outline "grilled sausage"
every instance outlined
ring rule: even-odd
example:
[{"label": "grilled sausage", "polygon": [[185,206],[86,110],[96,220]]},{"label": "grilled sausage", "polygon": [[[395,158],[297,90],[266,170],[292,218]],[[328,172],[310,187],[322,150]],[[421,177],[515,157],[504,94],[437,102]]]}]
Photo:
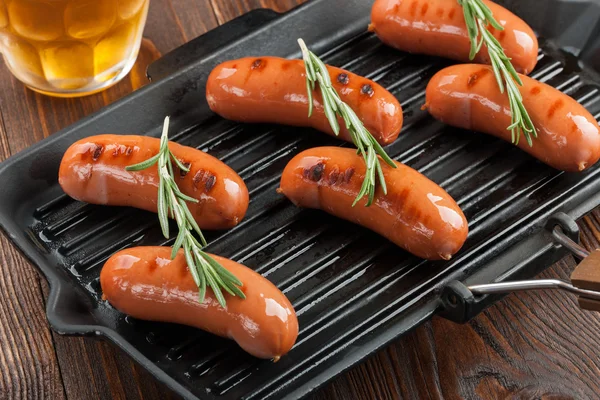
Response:
[{"label": "grilled sausage", "polygon": [[[591,114],[575,100],[550,86],[522,75],[523,85],[520,89],[524,104],[538,133],[538,138],[533,138],[533,145],[529,146],[525,138],[520,138],[518,147],[556,169],[568,171],[581,171],[597,162],[600,156],[600,130],[597,122]],[[426,105],[431,115],[445,123],[458,127],[487,133],[511,142],[511,133],[507,128],[511,123],[509,101],[507,95],[500,92],[492,68],[484,65],[467,64],[452,66],[437,73],[428,84],[426,91]]]},{"label": "grilled sausage", "polygon": [[[323,109],[321,92],[317,87],[313,94],[313,115],[309,118],[308,113],[309,107],[308,102],[305,69],[303,60],[290,60],[272,57],[254,57],[228,61],[221,64],[212,71],[207,82],[206,96],[210,109],[225,118],[241,122],[254,123],[273,123],[314,128],[323,132],[334,135]],[[401,129],[403,121],[402,108],[394,96],[375,82],[338,68],[327,66],[333,86],[340,96],[356,113],[366,127],[380,144],[385,145],[396,140]],[[343,120],[339,118],[341,130],[339,137],[351,143],[351,138],[345,127]]]},{"label": "grilled sausage", "polygon": [[174,260],[170,259],[171,247],[135,247],[118,252],[106,262],[101,272],[100,280],[104,298],[119,311],[138,319],[182,324],[192,326],[236,341],[245,351],[259,358],[278,358],[288,352],[295,343],[298,333],[298,323],[294,309],[284,294],[265,278],[245,266],[219,256],[211,255],[218,262],[237,277],[243,284],[242,289],[247,299],[224,294],[226,301],[226,309],[220,306],[211,289],[207,289],[204,303],[200,303],[198,289],[188,269],[182,249]]},{"label": "grilled sausage", "polygon": [[[462,8],[457,0],[376,0],[372,9],[370,29],[387,45],[408,52],[445,57],[463,62],[469,62],[470,42]],[[537,62],[538,50],[538,41],[532,29],[521,19],[506,9],[488,0],[483,0],[493,13],[497,21],[503,26],[505,30],[499,31],[490,26],[490,31],[497,38],[515,67],[521,73],[528,74],[533,70]],[[485,45],[475,57],[475,62],[489,64],[490,59]]]},{"label": "grilled sausage", "polygon": [[[136,172],[125,171],[126,167],[143,161],[157,154],[160,146],[160,140],[151,137],[139,136],[101,135],[83,139],[73,144],[64,154],[59,171],[59,182],[64,191],[70,196],[78,200],[100,205],[130,206],[150,211],[157,212],[158,180],[156,165],[148,169]],[[186,173],[175,166],[176,182],[183,193],[199,200],[198,204],[188,202],[189,209],[201,228],[206,229],[223,229],[235,226],[244,216],[248,208],[249,198],[248,191],[242,179],[229,167],[215,158],[199,150],[170,142],[169,147],[176,157],[184,163],[189,165],[190,171]]]},{"label": "grilled sausage", "polygon": [[385,196],[379,186],[376,191],[375,200],[370,207],[363,207],[366,202],[364,198],[353,208],[352,204],[361,188],[366,168],[363,158],[356,154],[355,150],[336,147],[320,147],[307,150],[299,154],[291,160],[284,170],[279,190],[297,206],[324,210],[331,214],[366,227],[380,234],[399,246],[420,257],[433,260],[440,259],[450,259],[462,246],[468,234],[468,224],[461,210],[453,199],[440,187],[418,172],[400,163],[396,163],[399,168],[393,169],[386,164],[382,165],[388,192]]}]

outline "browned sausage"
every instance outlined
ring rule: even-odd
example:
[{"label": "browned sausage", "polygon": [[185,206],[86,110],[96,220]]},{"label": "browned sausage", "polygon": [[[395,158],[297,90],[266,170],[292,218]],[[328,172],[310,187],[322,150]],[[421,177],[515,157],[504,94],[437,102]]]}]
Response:
[{"label": "browned sausage", "polygon": [[259,358],[278,358],[288,352],[295,343],[298,333],[298,323],[294,309],[284,294],[265,278],[248,268],[235,262],[215,255],[211,255],[218,262],[237,277],[243,284],[242,290],[247,298],[234,297],[224,293],[227,308],[222,308],[211,289],[207,289],[204,303],[199,303],[199,291],[189,271],[182,251],[171,261],[171,247],[135,247],[118,252],[108,260],[101,271],[100,280],[104,298],[118,310],[135,318],[146,320],[184,324],[235,340],[245,351]]},{"label": "browned sausage", "polygon": [[[158,181],[157,166],[138,172],[131,172],[124,170],[127,166],[139,163],[157,154],[160,146],[160,140],[151,137],[139,136],[101,135],[83,139],[73,144],[64,154],[59,171],[59,182],[64,191],[70,196],[78,200],[100,205],[130,206],[150,211],[157,212]],[[198,204],[188,202],[189,209],[201,228],[206,229],[223,229],[235,226],[244,216],[247,210],[249,201],[248,191],[242,179],[229,167],[217,159],[199,150],[170,142],[169,146],[175,156],[185,164],[189,164],[190,171],[186,174],[175,167],[176,181],[182,192],[199,200]]]},{"label": "browned sausage", "polygon": [[[445,57],[463,62],[469,62],[469,55],[471,46],[462,8],[457,0],[376,0],[372,9],[371,24],[370,29],[374,31],[381,40],[388,45],[407,52]],[[538,50],[538,41],[532,29],[521,19],[506,9],[490,1],[482,0],[490,8],[498,22],[505,28],[499,32],[492,27],[488,28],[498,40],[515,67],[521,73],[528,74],[533,70],[537,62]],[[475,62],[490,64],[490,59],[485,45],[476,56]]]},{"label": "browned sausage", "polygon": [[[529,146],[525,138],[520,138],[518,147],[554,168],[567,171],[580,171],[596,163],[600,157],[600,130],[597,122],[591,114],[575,100],[548,85],[522,75],[523,85],[520,89],[524,104],[538,133],[538,138],[533,138],[533,145]],[[432,115],[443,122],[458,127],[487,133],[511,142],[511,132],[506,129],[511,123],[509,101],[507,95],[500,92],[492,68],[484,65],[468,64],[449,67],[437,73],[428,84],[426,92],[426,106]]]},{"label": "browned sausage", "polygon": [[[207,82],[206,96],[210,109],[225,118],[241,122],[254,123],[275,123],[295,126],[310,127],[334,135],[323,110],[321,94],[317,87],[313,94],[314,109],[312,117],[308,117],[308,102],[305,69],[303,60],[290,60],[272,57],[253,57],[223,62],[211,72]],[[396,140],[401,129],[403,120],[402,109],[396,98],[384,88],[372,81],[336,67],[327,66],[335,90],[340,96],[355,112],[369,131],[380,144],[385,145]],[[343,120],[339,118],[341,130],[339,137],[351,143],[351,138],[345,127]]]},{"label": "browned sausage", "polygon": [[395,169],[383,163],[382,167],[388,191],[386,196],[378,186],[374,203],[369,207],[363,207],[366,202],[364,198],[354,207],[351,207],[361,187],[365,173],[365,164],[363,158],[357,154],[356,150],[336,147],[320,147],[307,150],[294,157],[285,168],[281,181],[280,191],[297,206],[318,209],[366,227],[380,234],[399,246],[420,257],[433,260],[440,259],[450,259],[462,246],[468,234],[468,225],[464,215],[454,200],[439,186],[411,168],[399,163]]}]

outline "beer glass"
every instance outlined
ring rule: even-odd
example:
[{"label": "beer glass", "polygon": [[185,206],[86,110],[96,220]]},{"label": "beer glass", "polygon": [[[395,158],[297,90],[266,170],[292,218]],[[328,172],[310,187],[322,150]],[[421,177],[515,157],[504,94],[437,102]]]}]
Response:
[{"label": "beer glass", "polygon": [[86,95],[100,91],[116,83],[127,74],[135,62],[140,46],[150,0],[0,0],[0,50],[8,67],[17,78],[35,91],[53,96],[70,97]]}]

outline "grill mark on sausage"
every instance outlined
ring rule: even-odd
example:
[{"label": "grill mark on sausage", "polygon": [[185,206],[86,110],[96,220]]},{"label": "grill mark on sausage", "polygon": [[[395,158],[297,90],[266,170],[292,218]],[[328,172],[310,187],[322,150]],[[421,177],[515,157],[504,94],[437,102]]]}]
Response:
[{"label": "grill mark on sausage", "polygon": [[537,95],[541,92],[541,88],[538,86],[534,86],[530,91],[531,94],[533,95]]},{"label": "grill mark on sausage", "polygon": [[374,94],[374,90],[373,88],[369,83],[362,85],[361,89],[361,93],[370,97],[372,97]]},{"label": "grill mark on sausage", "polygon": [[417,9],[418,5],[418,1],[417,0],[413,0],[410,6],[410,13],[413,18],[416,14]]},{"label": "grill mark on sausage", "polygon": [[468,79],[467,86],[469,88],[471,88],[475,86],[479,80],[490,72],[488,68],[483,68],[480,70],[470,75]]},{"label": "grill mark on sausage", "polygon": [[430,224],[431,220],[431,216],[427,214],[425,214],[422,218],[422,220],[421,221],[424,226],[428,226]]},{"label": "grill mark on sausage", "polygon": [[332,170],[329,175],[329,182],[331,186],[336,185],[339,181],[340,176],[340,172],[338,166],[335,166]]},{"label": "grill mark on sausage", "polygon": [[424,16],[425,16],[428,10],[428,4],[429,3],[425,2],[422,7],[421,10],[421,15]]},{"label": "grill mark on sausage", "polygon": [[206,172],[202,169],[199,169],[196,173],[193,178],[193,183],[195,188],[197,188],[199,183],[204,179],[204,176]]},{"label": "grill mark on sausage", "polygon": [[97,161],[103,153],[104,147],[103,145],[96,144],[93,153],[92,157],[93,161]]},{"label": "grill mark on sausage", "polygon": [[550,107],[548,111],[548,115],[547,115],[549,119],[553,117],[556,112],[557,111],[564,106],[564,101],[561,99],[557,99]]},{"label": "grill mark on sausage", "polygon": [[407,217],[407,221],[412,225],[413,225],[419,221],[421,221],[423,217],[423,214],[419,206],[415,205],[412,205],[414,206],[408,208],[406,213]]},{"label": "grill mark on sausage", "polygon": [[148,261],[148,272],[152,273],[153,272],[158,269],[158,263],[157,258],[155,258]]},{"label": "grill mark on sausage", "polygon": [[209,178],[206,181],[205,185],[205,189],[207,193],[213,188],[216,182],[216,178],[214,175],[210,174]]},{"label": "grill mark on sausage", "polygon": [[340,73],[337,77],[337,82],[343,85],[348,85],[350,81],[348,74],[344,73]]},{"label": "grill mark on sausage", "polygon": [[398,195],[397,199],[398,203],[396,204],[399,204],[403,206],[406,202],[410,194],[410,189],[408,188],[404,188]]},{"label": "grill mark on sausage", "polygon": [[450,18],[448,19],[453,19],[455,15],[455,10],[456,12],[455,8],[452,8],[449,12],[448,17]]},{"label": "grill mark on sausage", "polygon": [[502,32],[501,30],[498,36],[498,40],[501,42],[505,39],[506,33],[506,32],[504,29]]},{"label": "grill mark on sausage", "polygon": [[182,160],[179,161],[188,169],[188,171],[181,169],[179,170],[180,176],[181,177],[183,178],[184,177],[189,173],[189,171],[191,164],[190,162],[185,162]]},{"label": "grill mark on sausage", "polygon": [[308,179],[314,182],[319,182],[321,179],[323,175],[324,169],[324,163],[320,162],[316,164],[309,168],[305,168],[303,172],[303,176],[307,179]]},{"label": "grill mark on sausage", "polygon": [[257,59],[252,63],[251,68],[253,70],[260,70],[264,69],[266,65],[266,61],[265,61],[261,59]]},{"label": "grill mark on sausage", "polygon": [[291,63],[287,61],[285,62],[283,62],[281,66],[281,69],[285,71],[286,70],[287,70],[291,67]]},{"label": "grill mark on sausage", "polygon": [[203,169],[199,169],[196,173],[193,178],[193,184],[195,189],[199,188],[200,184],[203,184],[206,192],[209,192],[214,186],[216,182],[216,177],[209,171]]},{"label": "grill mark on sausage", "polygon": [[352,167],[345,171],[343,179],[344,183],[349,183],[354,173],[354,168]]}]

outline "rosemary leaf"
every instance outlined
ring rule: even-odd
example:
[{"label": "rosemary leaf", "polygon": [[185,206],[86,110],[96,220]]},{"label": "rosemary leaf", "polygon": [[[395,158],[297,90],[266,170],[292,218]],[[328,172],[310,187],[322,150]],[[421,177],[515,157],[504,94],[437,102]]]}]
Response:
[{"label": "rosemary leaf", "polygon": [[309,108],[309,113],[308,111],[309,119],[312,115],[313,109],[313,101],[312,92],[313,88],[312,88],[309,80],[307,79],[306,83],[307,89],[307,97]]},{"label": "rosemary leaf", "polygon": [[175,157],[173,153],[169,150],[169,154],[172,160],[174,160],[176,164],[180,170],[186,172],[186,173],[190,171],[189,167],[185,166],[179,159]]},{"label": "rosemary leaf", "polygon": [[[168,133],[169,117],[165,117],[158,154],[141,163],[127,167],[128,171],[139,171],[157,164],[157,169],[159,177],[157,207],[159,221],[163,235],[168,239],[170,235],[169,230],[169,216],[175,219],[178,227],[178,233],[172,248],[171,259],[175,258],[180,249],[183,249],[184,256],[190,273],[199,289],[199,301],[204,302],[207,286],[211,288],[217,300],[223,308],[227,306],[221,288],[233,296],[246,297],[240,288],[242,282],[210,256],[201,249],[206,245],[206,239],[188,207],[186,202],[197,202],[199,201],[183,193],[176,184],[173,163],[181,170],[189,173],[189,168],[180,160],[176,158],[169,148]],[[192,235],[194,231],[199,235],[200,242]]]},{"label": "rosemary leaf", "polygon": [[488,28],[490,26],[498,30],[504,30],[502,26],[495,18],[489,7],[481,0],[457,0],[462,7],[465,21],[471,44],[470,59],[473,60],[484,44],[486,45],[490,60],[500,92],[507,94],[511,115],[511,124],[507,128],[511,133],[512,144],[518,145],[521,135],[525,137],[529,146],[533,146],[532,136],[537,138],[537,131],[523,103],[523,99],[518,87],[523,85],[522,81],[498,40],[492,34]]},{"label": "rosemary leaf", "polygon": [[338,135],[340,131],[339,116],[343,120],[353,142],[364,159],[366,167],[365,177],[358,195],[354,201],[353,206],[357,204],[360,199],[367,196],[366,206],[370,206],[373,202],[377,181],[381,185],[383,192],[388,193],[381,165],[381,159],[393,168],[397,167],[393,160],[389,157],[382,147],[365,127],[356,114],[340,97],[333,87],[326,65],[313,53],[307,47],[302,39],[298,39],[302,54],[306,72],[308,98],[309,102],[309,118],[312,114],[313,109],[312,98],[312,91],[318,83],[321,92],[324,112],[334,133]]},{"label": "rosemary leaf", "polygon": [[159,179],[159,184],[157,204],[158,214],[159,221],[164,238],[169,238],[169,230],[168,213],[170,208],[165,199],[167,196],[165,190],[165,184],[163,179]]},{"label": "rosemary leaf", "polygon": [[177,253],[181,247],[182,247],[185,239],[186,233],[184,230],[180,230],[177,237],[175,242],[172,247],[172,250],[171,259],[173,259],[176,257]]},{"label": "rosemary leaf", "polygon": [[152,166],[158,162],[160,156],[160,152],[154,156],[153,157],[142,162],[134,165],[128,166],[126,168],[127,171],[139,171],[144,170]]},{"label": "rosemary leaf", "polygon": [[[226,302],[224,298],[223,294],[219,285],[216,281],[211,273],[206,273],[205,275],[207,286],[211,287],[215,296],[222,307],[225,307]],[[206,270],[208,264],[206,260],[202,260],[198,265],[202,265],[203,269]]]},{"label": "rosemary leaf", "polygon": [[186,206],[182,208],[185,214],[185,217],[188,222],[193,230],[198,234],[201,240],[200,244],[196,243],[199,247],[205,247],[207,244],[206,240],[200,228],[194,218],[186,204]]}]

